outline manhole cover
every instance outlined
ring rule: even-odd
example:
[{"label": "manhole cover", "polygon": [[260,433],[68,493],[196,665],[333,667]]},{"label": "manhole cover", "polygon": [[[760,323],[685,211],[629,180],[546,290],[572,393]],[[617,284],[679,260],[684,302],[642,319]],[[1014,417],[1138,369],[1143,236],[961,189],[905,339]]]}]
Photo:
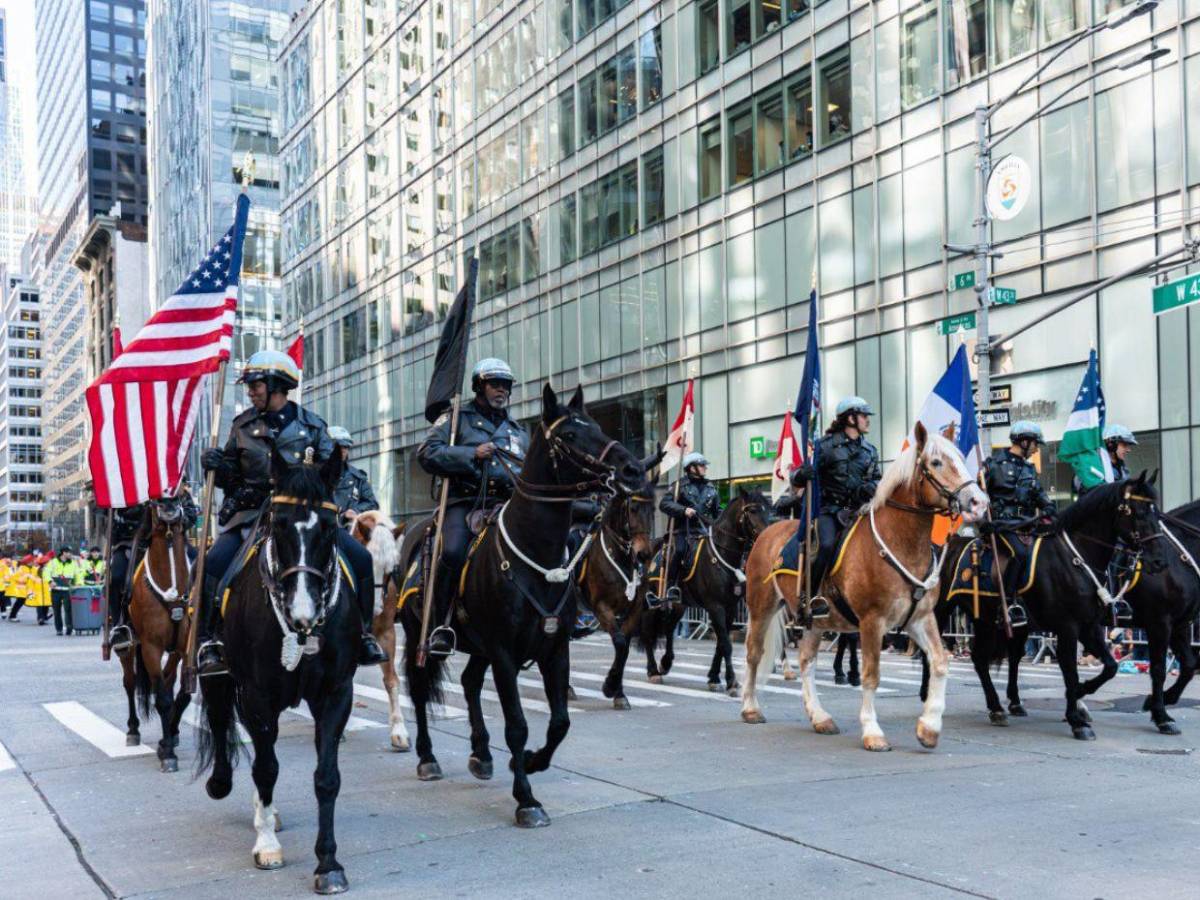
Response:
[{"label": "manhole cover", "polygon": [[[1109,705],[1111,711],[1122,713],[1133,713],[1144,714],[1143,705],[1147,695],[1142,694],[1133,696],[1116,698]],[[1185,697],[1173,706],[1180,708],[1193,708],[1200,707],[1200,700]],[[1092,706],[1089,701],[1089,709]]]}]

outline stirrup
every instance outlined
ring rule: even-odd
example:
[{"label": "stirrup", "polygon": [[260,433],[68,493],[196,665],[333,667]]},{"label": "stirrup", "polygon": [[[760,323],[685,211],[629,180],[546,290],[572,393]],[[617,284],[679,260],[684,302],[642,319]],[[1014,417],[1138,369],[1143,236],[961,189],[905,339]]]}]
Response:
[{"label": "stirrup", "polygon": [[668,588],[665,594],[664,601],[669,604],[682,603],[682,598],[681,591],[679,587],[673,585]]},{"label": "stirrup", "polygon": [[652,592],[648,591],[645,596],[646,604],[647,609],[653,610],[658,608],[663,605],[665,601],[656,594]]},{"label": "stirrup", "polygon": [[197,652],[197,672],[200,677],[207,677],[228,674],[228,667],[224,657],[223,644],[220,640],[213,639],[203,642]]},{"label": "stirrup", "polygon": [[112,650],[119,653],[130,649],[134,643],[134,639],[131,628],[127,625],[123,623],[112,627],[109,637],[109,645]]},{"label": "stirrup", "polygon": [[807,606],[807,612],[810,621],[818,617],[828,616],[830,613],[830,608],[827,600],[823,595],[818,594],[809,599]]},{"label": "stirrup", "polygon": [[1128,625],[1132,623],[1133,615],[1133,610],[1129,603],[1122,598],[1114,600],[1111,606],[1114,627],[1121,624]]},{"label": "stirrup", "polygon": [[1009,623],[1011,627],[1022,627],[1027,626],[1029,622],[1027,613],[1022,604],[1018,602],[1014,602],[1008,605],[1008,613]]},{"label": "stirrup", "polygon": [[[456,634],[453,629],[446,625],[442,625],[435,628],[430,634],[426,644],[426,652],[428,656],[447,657],[456,652]],[[448,648],[440,643],[439,638],[448,642]],[[435,647],[435,641],[440,645]]]}]

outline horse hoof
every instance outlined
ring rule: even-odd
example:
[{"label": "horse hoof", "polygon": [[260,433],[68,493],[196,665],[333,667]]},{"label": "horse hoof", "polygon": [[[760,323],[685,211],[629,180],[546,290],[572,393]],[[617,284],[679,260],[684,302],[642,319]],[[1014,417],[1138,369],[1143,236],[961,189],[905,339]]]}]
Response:
[{"label": "horse hoof", "polygon": [[835,673],[834,681],[835,685],[845,685],[847,682],[845,675],[840,673]]},{"label": "horse hoof", "polygon": [[726,691],[727,695],[732,697],[736,697],[740,696],[741,690],[741,684],[735,683],[729,686]]},{"label": "horse hoof", "polygon": [[141,742],[140,733],[126,734],[126,747],[139,746]]},{"label": "horse hoof", "polygon": [[489,780],[493,777],[494,769],[494,763],[490,760],[481,760],[474,756],[471,756],[468,761],[468,768],[470,773],[476,778],[480,780]]},{"label": "horse hoof", "polygon": [[1072,728],[1072,732],[1075,739],[1083,741],[1092,741],[1096,739],[1093,729],[1086,725]]},{"label": "horse hoof", "polygon": [[206,780],[205,788],[208,795],[211,799],[218,800],[225,798],[231,792],[232,786],[232,779],[218,779],[215,775]]},{"label": "horse hoof", "polygon": [[708,682],[707,687],[708,691],[713,692],[720,692],[722,689],[718,682]]},{"label": "horse hoof", "polygon": [[396,752],[409,752],[411,748],[408,738],[397,735],[392,735],[390,741],[391,748]]},{"label": "horse hoof", "polygon": [[550,819],[548,815],[541,806],[520,808],[516,811],[515,821],[516,827],[527,828],[538,828],[550,826]]},{"label": "horse hoof", "polygon": [[921,746],[927,749],[935,749],[939,743],[940,733],[925,726],[922,722],[918,721],[916,729],[916,735]]},{"label": "horse hoof", "polygon": [[827,735],[836,735],[841,732],[833,718],[824,720],[813,723],[813,728],[818,734]]},{"label": "horse hoof", "polygon": [[783,677],[785,681],[794,681],[798,678],[794,670],[788,669],[783,673]]},{"label": "horse hoof", "polygon": [[323,895],[345,893],[348,889],[348,881],[343,870],[335,870],[325,873],[319,873],[314,876],[314,892]]},{"label": "horse hoof", "polygon": [[989,712],[989,719],[992,725],[1004,727],[1009,724],[1007,715],[1001,710],[993,710]]},{"label": "horse hoof", "polygon": [[267,870],[280,869],[284,864],[283,853],[282,849],[271,849],[273,850],[254,851],[254,864],[259,869]]},{"label": "horse hoof", "polygon": [[177,759],[173,758],[160,760],[160,771],[163,773],[177,773],[179,767]]},{"label": "horse hoof", "polygon": [[613,699],[613,708],[617,710],[629,710],[631,707],[630,701],[624,696],[618,696]]},{"label": "horse hoof", "polygon": [[419,780],[424,781],[435,781],[443,779],[443,773],[438,762],[436,760],[419,763],[417,771]]},{"label": "horse hoof", "polygon": [[742,720],[748,724],[762,724],[766,722],[765,716],[758,710],[744,710],[741,714]]},{"label": "horse hoof", "polygon": [[872,752],[887,752],[892,750],[885,737],[879,736],[863,736],[863,744],[865,749]]},{"label": "horse hoof", "polygon": [[1009,707],[1009,715],[1016,717],[1027,717],[1028,713],[1022,704],[1011,704]]},{"label": "horse hoof", "polygon": [[567,690],[567,699],[570,701],[576,701],[578,698],[575,690],[572,686],[568,685]]},{"label": "horse hoof", "polygon": [[1160,734],[1176,736],[1182,733],[1178,725],[1172,720],[1168,720],[1157,724],[1156,726]]},{"label": "horse hoof", "polygon": [[663,684],[664,682],[662,675],[657,674],[648,676],[648,682],[652,684]]},{"label": "horse hoof", "polygon": [[1077,703],[1076,709],[1082,721],[1088,724],[1092,724],[1093,721],[1090,712],[1084,704],[1081,701]]}]

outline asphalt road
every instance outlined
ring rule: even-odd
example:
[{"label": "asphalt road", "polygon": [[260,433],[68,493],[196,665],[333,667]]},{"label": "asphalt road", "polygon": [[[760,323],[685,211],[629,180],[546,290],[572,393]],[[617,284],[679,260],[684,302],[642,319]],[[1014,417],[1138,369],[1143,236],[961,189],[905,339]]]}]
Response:
[{"label": "asphalt road", "polygon": [[[774,677],[763,699],[767,725],[742,724],[738,701],[703,689],[711,643],[682,641],[676,668],[661,687],[647,684],[640,660],[631,659],[626,686],[635,708],[617,712],[597,692],[611,656],[605,640],[594,637],[573,646],[573,726],[550,771],[535,777],[534,789],[554,821],[546,830],[515,829],[499,706],[485,699],[497,762],[495,780],[479,783],[466,772],[467,730],[460,697],[452,692],[433,739],[447,779],[425,784],[415,778],[415,756],[389,750],[378,672],[360,670],[356,729],[343,745],[336,835],[353,894],[364,897],[720,897],[773,894],[1032,897],[1196,896],[1200,784],[1195,748],[1200,741],[1199,691],[1193,689],[1175,714],[1184,736],[1160,736],[1132,698],[1148,690],[1146,676],[1120,675],[1091,704],[1098,740],[1075,742],[1062,720],[1061,682],[1054,666],[1027,667],[1022,689],[1032,716],[1001,729],[990,725],[969,663],[953,663],[943,741],[935,752],[920,750],[914,735],[919,670],[908,658],[887,654],[878,712],[895,751],[873,755],[859,748],[856,689],[832,686],[828,654],[821,661],[822,700],[844,729],[840,736],[820,737],[806,723],[797,686]],[[216,803],[191,776],[195,731],[185,726],[178,774],[160,774],[153,752],[130,751],[107,738],[124,731],[125,703],[116,663],[102,663],[96,637],[56,638],[51,629],[34,627],[27,609],[20,624],[0,623],[0,891],[4,898],[171,897],[310,897],[316,817],[310,721],[286,713],[278,747],[282,771],[277,796],[286,867],[269,873],[254,869],[249,766],[238,769],[233,795]],[[528,707],[532,734],[540,741],[548,717]],[[532,676],[521,690],[529,700],[544,699]],[[143,740],[157,741],[158,725],[144,724]]]}]

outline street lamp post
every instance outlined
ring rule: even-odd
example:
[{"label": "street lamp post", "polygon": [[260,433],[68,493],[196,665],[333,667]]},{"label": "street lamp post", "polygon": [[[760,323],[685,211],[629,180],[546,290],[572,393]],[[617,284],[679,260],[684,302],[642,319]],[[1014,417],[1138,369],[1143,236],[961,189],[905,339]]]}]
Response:
[{"label": "street lamp post", "polygon": [[[990,342],[989,313],[992,299],[991,260],[998,255],[993,248],[989,229],[991,218],[987,204],[988,183],[992,172],[992,153],[995,147],[1029,122],[1043,114],[1074,89],[1112,71],[1124,70],[1167,54],[1169,50],[1152,46],[1149,51],[1101,70],[1071,85],[995,138],[990,137],[991,118],[1067,52],[1100,31],[1117,28],[1154,9],[1160,0],[1138,0],[1133,4],[1122,8],[1067,42],[1008,94],[996,102],[977,106],[975,112],[976,136],[976,186],[977,196],[976,241],[974,245],[947,245],[947,249],[974,256],[975,262],[975,289],[978,303],[976,356],[978,367],[979,402],[983,407],[990,404],[991,390],[992,356],[998,346]],[[980,429],[980,442],[990,453],[991,443],[990,426],[983,424]]]}]

